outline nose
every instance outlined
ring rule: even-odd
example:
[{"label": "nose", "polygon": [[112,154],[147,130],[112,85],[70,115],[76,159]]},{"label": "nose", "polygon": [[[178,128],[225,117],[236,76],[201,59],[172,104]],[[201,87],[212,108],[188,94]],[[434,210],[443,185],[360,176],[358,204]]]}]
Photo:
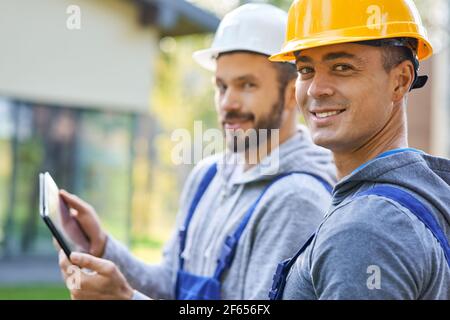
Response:
[{"label": "nose", "polygon": [[219,106],[221,111],[226,112],[235,111],[241,108],[241,104],[237,92],[230,87],[228,87],[225,92],[221,93],[218,93],[219,97],[219,102],[218,100]]},{"label": "nose", "polygon": [[333,88],[331,79],[324,73],[318,72],[316,71],[307,91],[308,96],[309,96],[315,99],[318,99],[331,96],[335,93]]}]

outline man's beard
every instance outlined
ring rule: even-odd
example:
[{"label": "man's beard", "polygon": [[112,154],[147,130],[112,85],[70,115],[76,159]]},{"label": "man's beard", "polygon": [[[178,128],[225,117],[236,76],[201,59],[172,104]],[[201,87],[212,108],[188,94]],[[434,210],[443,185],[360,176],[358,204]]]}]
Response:
[{"label": "man's beard", "polygon": [[[284,101],[278,99],[278,102],[273,105],[270,112],[260,117],[255,123],[254,127],[248,130],[254,130],[256,135],[253,135],[253,140],[250,132],[246,132],[243,130],[236,130],[240,132],[229,131],[228,133],[223,132],[226,135],[233,135],[231,145],[228,143],[228,149],[235,153],[246,152],[250,150],[256,150],[262,144],[270,140],[273,129],[280,129],[282,117],[282,113],[284,108]],[[228,112],[224,120],[233,119],[248,119],[254,121],[255,117],[253,114],[241,114],[237,112]]]}]

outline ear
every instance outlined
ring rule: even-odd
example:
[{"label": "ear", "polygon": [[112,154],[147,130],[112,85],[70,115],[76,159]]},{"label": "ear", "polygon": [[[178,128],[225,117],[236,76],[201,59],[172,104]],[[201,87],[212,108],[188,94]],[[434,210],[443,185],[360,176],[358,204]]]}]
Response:
[{"label": "ear", "polygon": [[393,85],[394,85],[392,94],[392,98],[393,102],[397,102],[401,101],[410,90],[414,80],[415,71],[414,73],[414,67],[411,61],[407,60],[401,63],[395,67],[391,70],[391,74],[393,78]]},{"label": "ear", "polygon": [[285,109],[287,109],[291,111],[297,109],[297,104],[295,94],[296,93],[295,86],[296,79],[291,79],[293,80],[290,80],[286,87],[284,92],[285,96],[284,98],[285,104]]}]

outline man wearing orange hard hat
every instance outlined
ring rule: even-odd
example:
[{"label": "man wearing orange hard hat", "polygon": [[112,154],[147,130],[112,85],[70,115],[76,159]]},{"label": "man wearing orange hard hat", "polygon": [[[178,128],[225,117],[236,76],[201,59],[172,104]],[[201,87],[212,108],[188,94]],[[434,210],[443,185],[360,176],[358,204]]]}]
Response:
[{"label": "man wearing orange hard hat", "polygon": [[315,143],[332,151],[340,180],[333,190],[333,203],[316,232],[294,257],[279,264],[269,296],[273,299],[450,299],[450,161],[408,147],[406,109],[409,90],[425,86],[427,76],[418,76],[419,62],[431,56],[433,50],[414,3],[407,0],[295,0],[289,11],[286,41],[281,51],[271,57],[272,61],[295,61],[299,75],[296,84],[296,98]]}]

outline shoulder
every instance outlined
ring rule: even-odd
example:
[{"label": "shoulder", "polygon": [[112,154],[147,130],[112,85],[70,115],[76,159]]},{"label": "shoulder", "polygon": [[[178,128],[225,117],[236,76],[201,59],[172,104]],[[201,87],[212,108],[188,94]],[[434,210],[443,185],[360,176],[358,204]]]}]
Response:
[{"label": "shoulder", "polygon": [[215,155],[207,157],[198,162],[194,167],[190,173],[188,179],[190,178],[194,180],[201,180],[211,166],[218,163],[222,157],[221,154],[217,154],[219,155]]},{"label": "shoulder", "polygon": [[182,208],[192,200],[202,180],[211,166],[212,166],[218,162],[220,158],[220,155],[214,155],[201,160],[200,162],[195,165],[188,175],[185,181],[181,195],[180,200],[180,207]]},{"label": "shoulder", "polygon": [[317,179],[308,175],[300,174],[293,174],[280,179],[270,185],[255,209],[257,211],[260,227],[270,228],[274,228],[274,225],[281,225],[284,230],[290,229],[299,231],[304,230],[307,235],[313,232],[323,218],[331,203],[331,195]]},{"label": "shoulder", "polygon": [[214,155],[203,159],[196,164],[191,171],[188,176],[185,184],[185,188],[190,188],[194,187],[199,184],[209,169],[210,168],[220,160],[221,156],[219,155]]},{"label": "shoulder", "polygon": [[367,195],[346,201],[332,210],[322,225],[320,229],[321,238],[336,240],[335,237],[344,240],[348,238],[353,240],[357,240],[363,243],[369,238],[377,241],[375,245],[384,245],[394,246],[395,243],[402,243],[402,247],[411,243],[422,245],[417,230],[417,223],[421,222],[407,209],[395,201],[381,196],[373,195]]},{"label": "shoulder", "polygon": [[265,195],[268,198],[274,198],[275,201],[282,202],[287,201],[295,203],[313,202],[321,207],[329,208],[331,201],[331,195],[320,180],[308,174],[302,173],[293,173],[272,182]]},{"label": "shoulder", "polygon": [[395,231],[396,236],[401,236],[403,231],[406,234],[413,236],[416,234],[417,224],[421,224],[419,220],[405,207],[396,201],[379,195],[366,195],[346,200],[341,204],[334,208],[328,217],[325,226],[331,227],[330,233],[339,232],[342,230],[348,231],[353,229],[358,230],[362,229],[362,231],[385,235]]},{"label": "shoulder", "polygon": [[[353,292],[361,297],[410,298],[415,298],[423,285],[425,279],[423,271],[429,269],[429,262],[420,235],[417,231],[414,219],[404,208],[392,200],[377,196],[370,195],[354,199],[334,209],[320,227],[309,254],[309,261],[312,279],[321,279],[317,284],[326,296],[335,292],[343,297],[353,297]],[[370,273],[377,269],[384,278],[385,286],[382,291],[373,291],[367,288],[367,282]]]}]

